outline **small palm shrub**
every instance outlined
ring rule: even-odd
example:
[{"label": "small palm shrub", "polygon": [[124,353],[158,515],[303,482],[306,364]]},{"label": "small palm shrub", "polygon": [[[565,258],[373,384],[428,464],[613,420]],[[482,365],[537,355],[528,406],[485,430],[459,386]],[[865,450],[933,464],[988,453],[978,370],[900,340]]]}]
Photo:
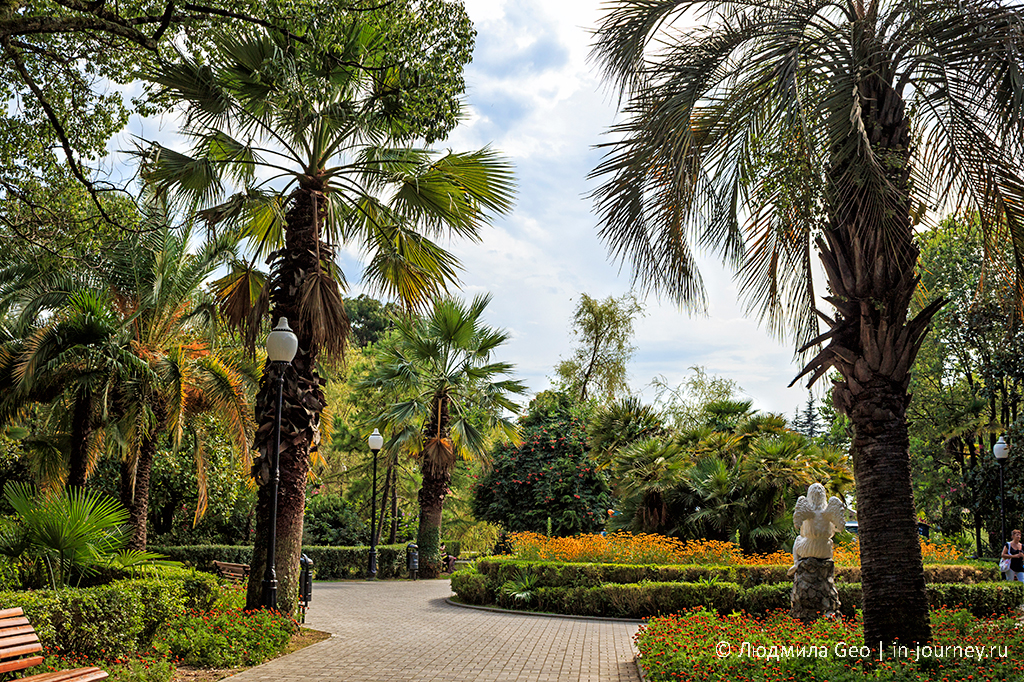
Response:
[{"label": "small palm shrub", "polygon": [[63,587],[73,575],[79,578],[96,574],[103,568],[129,568],[155,564],[174,565],[151,552],[124,549],[130,538],[125,526],[129,514],[119,502],[98,492],[75,488],[43,493],[22,482],[9,482],[4,489],[4,498],[15,510],[16,518],[0,524],[0,553],[13,558],[37,559],[45,568],[44,573],[53,588]]}]

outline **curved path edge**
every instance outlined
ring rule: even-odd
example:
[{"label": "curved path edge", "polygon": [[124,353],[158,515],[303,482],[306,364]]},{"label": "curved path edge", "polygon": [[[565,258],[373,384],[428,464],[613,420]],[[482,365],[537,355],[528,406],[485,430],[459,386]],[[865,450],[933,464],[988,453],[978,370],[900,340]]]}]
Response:
[{"label": "curved path edge", "polygon": [[544,612],[526,611],[496,607],[479,605],[473,605],[460,602],[452,598],[447,598],[445,603],[461,608],[472,609],[500,613],[515,614],[529,616],[536,616],[552,618],[562,618],[578,620],[588,620],[606,622],[613,622],[637,624],[642,624],[647,621],[643,619],[633,619],[609,617],[563,614]]}]

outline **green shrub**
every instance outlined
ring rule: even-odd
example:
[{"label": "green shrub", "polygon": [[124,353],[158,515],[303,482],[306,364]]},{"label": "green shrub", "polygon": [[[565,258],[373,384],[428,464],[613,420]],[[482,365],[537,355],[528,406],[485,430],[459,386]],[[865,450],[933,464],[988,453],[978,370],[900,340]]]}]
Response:
[{"label": "green shrub", "polygon": [[227,668],[256,665],[280,653],[298,628],[291,618],[272,611],[258,610],[247,612],[232,609],[212,612],[190,610],[168,620],[158,633],[153,646],[156,651],[174,656],[184,665],[200,667]]},{"label": "green shrub", "polygon": [[353,546],[368,542],[369,538],[369,529],[356,513],[350,504],[337,494],[324,493],[307,497],[303,529],[303,544],[311,546]]},{"label": "green shrub", "polygon": [[230,563],[250,564],[253,546],[217,545],[184,545],[182,546],[153,546],[148,549],[152,551],[166,556],[187,566],[206,571],[213,571],[213,561],[220,561]]},{"label": "green shrub", "polygon": [[[521,569],[536,573],[543,587],[591,587],[607,583],[628,584],[645,581],[660,582],[696,582],[702,580],[715,580],[735,583],[745,588],[761,585],[792,584],[788,565],[752,566],[692,565],[632,565],[533,561],[499,557],[478,560],[477,569],[487,576],[493,589]],[[983,567],[952,565],[927,565],[925,569],[926,583],[956,583],[975,584],[990,581],[993,575]],[[860,583],[860,567],[836,567],[836,583]]]},{"label": "green shrub", "polygon": [[79,655],[93,659],[125,657],[147,646],[158,629],[169,617],[191,606],[207,606],[214,601],[219,590],[214,577],[183,569],[162,569],[140,577],[116,581],[104,586],[85,588],[66,588],[55,592],[50,590],[0,592],[0,603],[6,608],[21,607],[35,628],[45,651],[53,655]]},{"label": "green shrub", "polygon": [[[365,577],[368,566],[369,546],[350,547],[304,546],[301,551],[313,560],[315,578],[321,580],[333,580]],[[184,564],[205,571],[213,571],[213,561],[247,564],[251,562],[251,546],[210,545],[153,547],[152,550]],[[405,545],[378,545],[378,578],[393,578],[405,575]]]},{"label": "green shrub", "polygon": [[780,609],[790,609],[791,585],[761,584],[745,589],[740,599],[740,606],[742,610],[750,614],[761,614]]},{"label": "green shrub", "polygon": [[610,584],[594,587],[545,587],[537,589],[537,607],[539,611],[561,613],[569,615],[602,616],[633,618],[643,618],[655,615],[673,613],[686,609],[705,605],[711,608],[727,613],[737,609],[743,589],[732,583],[685,583],[679,582],[657,583],[648,582],[635,584]]},{"label": "green shrub", "polygon": [[[779,578],[774,566],[764,571],[744,571],[738,566],[733,573],[726,567],[688,567],[621,566],[606,564],[568,564],[491,559],[477,561],[477,572],[453,578],[452,589],[465,601],[476,604],[486,595],[491,603],[511,608],[522,606],[501,595],[501,586],[527,571],[536,578],[536,608],[541,611],[578,615],[599,615],[641,617],[674,612],[681,609],[702,606],[725,613],[737,608],[752,614],[764,614],[790,607],[791,583],[770,582]],[[1024,602],[1024,585],[1017,583],[984,581],[975,583],[927,584],[928,596],[931,607],[966,608],[978,617],[1004,614]],[[841,581],[836,583],[843,616],[853,617],[861,605],[861,584]],[[937,567],[934,576],[943,574],[973,580],[977,575],[971,567]],[[734,575],[755,584],[741,585],[726,579]],[[656,575],[670,580],[651,580]],[[604,583],[601,578],[614,578]],[[620,582],[632,578],[632,583]]]},{"label": "green shrub", "polygon": [[471,569],[465,569],[454,572],[451,576],[451,589],[464,602],[469,604],[482,605],[493,603],[495,598],[494,593],[488,587],[487,577]]}]

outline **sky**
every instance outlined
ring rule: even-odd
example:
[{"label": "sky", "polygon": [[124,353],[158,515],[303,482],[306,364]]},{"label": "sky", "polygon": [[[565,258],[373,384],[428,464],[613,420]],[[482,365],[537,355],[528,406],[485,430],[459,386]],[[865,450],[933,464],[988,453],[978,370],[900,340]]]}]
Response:
[{"label": "sky", "polygon": [[[518,196],[514,213],[494,222],[478,244],[451,243],[465,268],[462,278],[464,294],[492,293],[487,322],[510,330],[512,337],[500,357],[515,364],[532,393],[549,388],[556,364],[572,354],[571,317],[582,292],[599,299],[629,293],[632,273],[609,259],[588,195],[597,185],[586,178],[601,158],[596,146],[617,117],[616,100],[587,59],[591,35],[600,15],[600,0],[466,0],[465,5],[478,33],[473,61],[467,68],[467,118],[442,145],[458,151],[490,145],[507,155],[517,168]],[[757,409],[791,415],[806,402],[808,391],[802,384],[786,388],[800,370],[793,360],[793,344],[768,337],[753,319],[745,318],[730,274],[712,259],[704,258],[702,271],[709,299],[708,317],[691,317],[670,302],[645,297],[645,316],[635,321],[635,355],[629,367],[631,388],[652,400],[651,380],[659,375],[675,386],[691,375],[690,367],[700,365],[709,373],[736,381]]]}]

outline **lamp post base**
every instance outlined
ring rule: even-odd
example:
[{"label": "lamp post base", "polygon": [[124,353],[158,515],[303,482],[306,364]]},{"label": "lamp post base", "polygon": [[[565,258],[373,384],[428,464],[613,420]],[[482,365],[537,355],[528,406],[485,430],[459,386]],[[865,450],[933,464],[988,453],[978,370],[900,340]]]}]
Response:
[{"label": "lamp post base", "polygon": [[278,582],[275,577],[272,579],[264,579],[262,586],[264,598],[264,608],[270,610],[277,610],[277,594]]}]

